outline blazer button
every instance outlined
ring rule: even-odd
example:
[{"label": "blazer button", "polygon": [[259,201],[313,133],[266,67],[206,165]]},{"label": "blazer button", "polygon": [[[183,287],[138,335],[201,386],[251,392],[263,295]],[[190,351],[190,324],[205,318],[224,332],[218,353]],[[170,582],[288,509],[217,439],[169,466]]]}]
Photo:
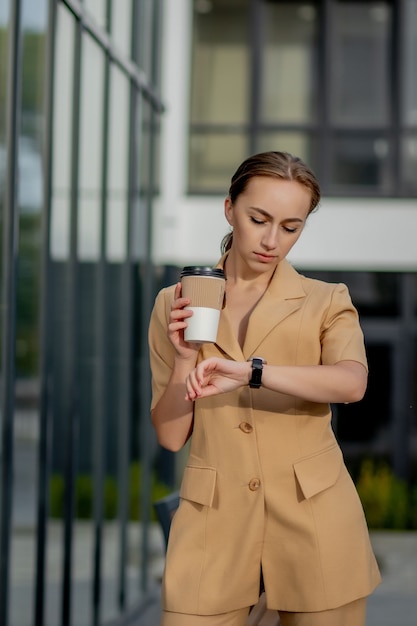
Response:
[{"label": "blazer button", "polygon": [[254,478],[250,480],[249,485],[249,489],[253,491],[255,491],[259,489],[261,483],[259,478]]},{"label": "blazer button", "polygon": [[250,423],[246,422],[241,422],[239,425],[240,430],[245,433],[250,433],[253,431],[253,427]]}]

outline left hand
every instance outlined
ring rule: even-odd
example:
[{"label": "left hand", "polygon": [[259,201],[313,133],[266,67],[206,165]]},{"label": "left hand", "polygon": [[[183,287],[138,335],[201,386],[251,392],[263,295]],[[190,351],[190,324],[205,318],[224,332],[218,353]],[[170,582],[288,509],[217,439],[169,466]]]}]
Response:
[{"label": "left hand", "polygon": [[186,378],[186,399],[193,401],[197,399],[211,396],[232,391],[242,386],[248,385],[251,374],[251,364],[248,362],[239,362],[215,357],[211,357],[201,362],[197,366]]}]

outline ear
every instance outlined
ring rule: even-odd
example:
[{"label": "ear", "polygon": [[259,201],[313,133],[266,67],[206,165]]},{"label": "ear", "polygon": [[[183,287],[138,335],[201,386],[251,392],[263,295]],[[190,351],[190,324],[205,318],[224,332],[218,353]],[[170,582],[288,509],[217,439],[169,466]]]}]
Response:
[{"label": "ear", "polygon": [[225,199],[224,206],[224,211],[227,222],[228,221],[229,225],[233,226],[233,205],[229,196]]}]

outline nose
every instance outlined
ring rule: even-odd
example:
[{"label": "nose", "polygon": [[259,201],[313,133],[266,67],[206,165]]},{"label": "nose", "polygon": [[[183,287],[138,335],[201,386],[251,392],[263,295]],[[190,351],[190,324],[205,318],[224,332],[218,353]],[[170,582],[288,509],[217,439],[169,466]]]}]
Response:
[{"label": "nose", "polygon": [[268,251],[274,250],[277,246],[278,237],[277,230],[273,225],[270,225],[268,229],[264,233],[262,239],[261,244],[264,249]]}]

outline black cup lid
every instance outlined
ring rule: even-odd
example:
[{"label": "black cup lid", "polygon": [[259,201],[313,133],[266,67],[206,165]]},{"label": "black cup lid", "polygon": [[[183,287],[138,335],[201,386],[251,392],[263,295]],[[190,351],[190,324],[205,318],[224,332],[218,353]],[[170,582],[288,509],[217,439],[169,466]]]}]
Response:
[{"label": "black cup lid", "polygon": [[192,276],[203,276],[216,278],[220,278],[224,279],[225,277],[223,269],[219,268],[206,267],[202,266],[187,266],[182,269],[181,273],[181,277]]}]

